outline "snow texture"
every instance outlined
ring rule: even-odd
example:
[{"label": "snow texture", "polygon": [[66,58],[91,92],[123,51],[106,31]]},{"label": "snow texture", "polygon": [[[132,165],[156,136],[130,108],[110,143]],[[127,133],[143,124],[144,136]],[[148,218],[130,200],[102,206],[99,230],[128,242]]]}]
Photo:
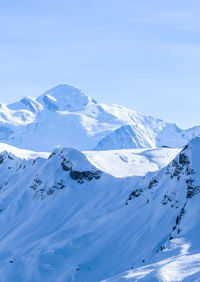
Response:
[{"label": "snow texture", "polygon": [[89,282],[104,281],[161,281],[165,282],[184,281],[200,281],[200,204],[200,127],[183,130],[172,124],[163,121],[157,118],[140,114],[121,106],[100,104],[78,89],[68,85],[59,85],[36,98],[26,97],[19,101],[10,105],[0,104],[0,235],[0,281],[5,282],[41,281],[48,282],[85,281]]},{"label": "snow texture", "polygon": [[[90,161],[86,154],[72,148],[56,148],[47,158],[39,157],[35,159],[27,158],[19,158],[13,154],[3,151],[0,155],[0,223],[1,227],[0,242],[0,276],[2,281],[99,281],[103,280],[112,281],[181,281],[186,278],[194,281],[199,278],[200,251],[199,233],[200,207],[200,138],[195,138],[165,167],[158,171],[148,173],[144,176],[136,176],[121,178],[117,178],[102,171]],[[151,152],[141,151],[142,154],[151,154]],[[122,159],[126,161],[124,155]]]}]

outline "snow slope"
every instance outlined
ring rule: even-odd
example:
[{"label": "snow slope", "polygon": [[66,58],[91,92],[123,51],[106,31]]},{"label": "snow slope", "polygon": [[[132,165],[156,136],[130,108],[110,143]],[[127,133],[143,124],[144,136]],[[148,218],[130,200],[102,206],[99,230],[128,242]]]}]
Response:
[{"label": "snow slope", "polygon": [[168,146],[173,147],[182,147],[194,137],[200,135],[200,127],[183,130],[172,124],[167,123],[155,117],[139,114],[134,111],[118,105],[111,105],[99,104],[93,99],[89,97],[77,88],[67,85],[61,84],[47,91],[42,95],[37,98],[26,97],[15,103],[8,105],[0,104],[0,142],[8,143],[10,145],[37,151],[51,151],[58,145],[69,147],[74,147],[80,150],[89,150],[94,149],[99,150],[139,148]]},{"label": "snow slope", "polygon": [[134,281],[162,281],[169,282],[187,281],[194,282],[194,281],[198,282],[200,278],[200,254],[188,254],[188,250],[190,246],[182,240],[173,240],[172,245],[177,247],[180,246],[180,254],[171,257],[160,261],[156,263],[130,270],[123,273],[112,278],[103,280],[109,282],[113,281],[117,282]]},{"label": "snow slope", "polygon": [[[163,232],[164,228],[161,227],[163,221],[165,229],[168,224],[172,215],[174,209],[179,211],[175,219],[168,237],[163,240],[154,252],[152,256],[143,259],[143,264],[149,263],[145,266],[133,267],[128,271],[122,273],[111,278],[105,279],[104,281],[182,281],[200,281],[200,244],[199,240],[200,224],[199,226],[200,214],[199,202],[200,200],[200,138],[194,138],[183,150],[169,165],[152,178],[148,187],[137,189],[133,191],[127,201],[127,205],[132,201],[148,195],[148,190],[157,190],[151,195],[152,199],[160,198],[160,202],[157,207],[158,212],[152,213],[153,217],[161,218],[157,222],[160,226],[160,232]],[[161,215],[162,211],[159,206],[161,204],[163,205],[164,215]],[[158,232],[154,238],[159,238]],[[148,197],[148,204],[152,202]]]},{"label": "snow slope", "polygon": [[[133,149],[125,150],[99,151],[84,151],[82,152],[93,165],[103,171],[116,177],[139,176],[144,176],[148,172],[153,171],[157,171],[165,166],[179,153],[181,149],[161,148],[155,149]],[[38,152],[22,149],[2,143],[0,143],[0,153],[6,151],[21,159],[35,159],[39,157],[48,158],[50,154],[49,152]]]},{"label": "snow slope", "polygon": [[92,163],[101,170],[106,172],[116,177],[137,176],[144,176],[147,172],[160,170],[162,168],[168,165],[169,161],[170,163],[180,151],[182,149],[160,148],[155,149],[131,149],[127,150],[125,149],[121,150],[99,151],[85,151],[83,152]]},{"label": "snow slope", "polygon": [[[148,172],[153,171],[157,171],[165,166],[179,153],[181,149],[161,148],[155,149],[132,149],[126,150],[100,151],[84,151],[82,152],[93,165],[99,169],[103,171],[116,177],[139,176],[144,176]],[[48,158],[50,154],[49,152],[38,152],[22,149],[2,143],[0,143],[0,153],[6,151],[10,153],[18,158],[23,159],[35,159],[39,157]]]},{"label": "snow slope", "polygon": [[35,159],[39,157],[46,158],[48,158],[50,153],[46,152],[38,152],[22,149],[20,149],[16,147],[8,145],[4,143],[0,143],[0,153],[5,151],[12,154],[17,157],[21,159]]},{"label": "snow slope", "polygon": [[124,125],[107,135],[101,140],[100,141],[95,148],[97,150],[103,150],[124,149],[139,148],[152,147],[156,145],[152,142],[152,141],[151,137],[147,135],[145,131],[136,124],[134,125]]},{"label": "snow slope", "polygon": [[100,140],[94,149],[97,150],[114,150],[135,148],[156,147],[182,147],[193,138],[200,135],[200,127],[195,127],[187,130],[183,130],[176,126],[175,124],[163,123],[161,128],[156,128],[155,123],[153,128],[145,128],[138,123],[134,124],[128,124],[124,125],[113,131]]},{"label": "snow slope", "polygon": [[[36,159],[23,160],[5,152],[0,153],[0,224],[1,228],[0,239],[0,276],[3,281],[84,281],[93,282],[107,279],[111,276],[115,280],[128,275],[134,279],[133,272],[142,272],[147,281],[176,281],[180,281],[184,278],[198,279],[200,248],[199,236],[200,206],[200,138],[195,138],[184,148],[169,165],[158,172],[150,172],[144,177],[137,176],[125,178],[116,178],[102,171],[88,160],[86,155],[75,149],[56,148],[47,160],[40,157]],[[129,273],[125,272],[133,268]],[[169,275],[169,269],[173,270]]]}]

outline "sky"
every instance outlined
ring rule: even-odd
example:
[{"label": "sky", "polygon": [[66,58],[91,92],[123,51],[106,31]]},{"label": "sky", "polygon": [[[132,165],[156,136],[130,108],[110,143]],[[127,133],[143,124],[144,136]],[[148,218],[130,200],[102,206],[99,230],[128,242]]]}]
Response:
[{"label": "sky", "polygon": [[200,0],[83,0],[7,0],[0,2],[0,102],[10,103],[27,96],[37,97],[50,88],[62,83],[70,84],[81,89],[88,95],[103,103],[114,103],[123,105],[141,113],[154,115],[167,121],[176,123],[183,128],[200,125]]}]

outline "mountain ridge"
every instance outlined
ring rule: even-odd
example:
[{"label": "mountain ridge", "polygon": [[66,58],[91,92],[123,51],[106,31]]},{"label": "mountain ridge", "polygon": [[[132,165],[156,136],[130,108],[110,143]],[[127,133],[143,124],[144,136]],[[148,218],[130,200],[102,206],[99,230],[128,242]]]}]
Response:
[{"label": "mountain ridge", "polygon": [[57,145],[61,145],[67,147],[74,147],[80,150],[89,150],[93,149],[102,150],[114,149],[145,148],[150,147],[152,148],[165,146],[172,147],[182,147],[194,137],[200,135],[200,125],[187,130],[181,129],[174,124],[171,124],[153,116],[140,114],[134,111],[118,105],[113,105],[100,104],[96,101],[85,94],[80,90],[72,86],[61,84],[47,91],[36,98],[26,97],[15,103],[9,105],[1,104],[0,111],[0,142],[2,142],[25,149],[40,151],[51,151]]},{"label": "mountain ridge", "polygon": [[[160,265],[165,260],[176,263],[181,254],[183,259],[192,259],[193,264],[198,265],[200,255],[199,228],[200,171],[199,167],[200,153],[200,137],[192,140],[167,166],[157,172],[150,172],[140,177],[116,178],[102,171],[89,161],[83,153],[73,148],[56,148],[49,157],[45,159],[41,157],[35,159],[23,160],[4,152],[0,153],[0,223],[2,227],[0,237],[1,248],[0,263],[0,275],[7,281],[14,281],[17,273],[19,281],[86,281],[91,282],[103,280],[118,275],[132,268],[129,274],[134,275],[135,271],[145,265],[147,270],[154,264],[151,278],[156,279],[158,272],[163,281],[175,281],[168,279],[166,268],[168,264]],[[184,278],[199,272],[199,268],[187,272],[188,266],[179,261],[180,266],[175,274],[178,278],[183,277],[181,270],[184,267]]]}]

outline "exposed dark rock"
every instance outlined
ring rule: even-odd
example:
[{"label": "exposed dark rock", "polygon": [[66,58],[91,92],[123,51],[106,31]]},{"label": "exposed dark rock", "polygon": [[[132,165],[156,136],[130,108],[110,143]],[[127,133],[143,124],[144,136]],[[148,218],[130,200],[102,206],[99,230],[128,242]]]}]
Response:
[{"label": "exposed dark rock", "polygon": [[190,178],[188,179],[186,179],[186,183],[189,187],[190,186],[193,184],[194,180],[195,179]]},{"label": "exposed dark rock", "polygon": [[12,154],[10,154],[7,152],[3,152],[1,153],[0,154],[0,166],[6,159],[13,160],[14,160],[14,156],[13,158]]},{"label": "exposed dark rock", "polygon": [[142,194],[143,190],[141,189],[137,189],[133,191],[129,196],[125,204],[128,205],[128,201],[130,201],[134,198],[136,198],[140,196]]},{"label": "exposed dark rock", "polygon": [[160,247],[160,251],[162,251],[166,249],[166,247],[164,245]]},{"label": "exposed dark rock", "polygon": [[75,171],[71,170],[70,173],[71,178],[74,180],[75,180],[80,184],[82,184],[86,181],[84,180],[89,181],[90,181],[94,179],[100,179],[101,175],[102,177],[102,172],[100,171],[93,171],[95,172],[89,171],[82,171],[84,172]]},{"label": "exposed dark rock", "polygon": [[94,179],[98,180],[99,179],[100,179],[103,173],[99,170],[93,171],[81,171],[73,170],[73,163],[70,161],[65,159],[64,156],[61,155],[62,160],[61,165],[64,171],[70,172],[70,177],[74,180],[76,180],[79,184],[83,184],[86,181],[90,181]]},{"label": "exposed dark rock", "polygon": [[8,158],[11,160],[13,160],[15,159],[8,154]]},{"label": "exposed dark rock", "polygon": [[186,173],[187,175],[191,175],[195,174],[195,171],[189,167],[186,168]]},{"label": "exposed dark rock", "polygon": [[51,195],[55,192],[54,191],[52,188],[48,188],[46,192],[48,196],[49,195]]},{"label": "exposed dark rock", "polygon": [[148,186],[148,189],[151,189],[158,184],[158,182],[156,178],[154,177],[150,182]]},{"label": "exposed dark rock", "polygon": [[179,214],[176,218],[176,222],[174,227],[173,225],[173,230],[174,232],[177,228],[177,234],[180,234],[181,231],[180,226],[179,228],[183,215],[184,217],[185,211],[185,207],[187,203],[187,201],[181,209]]},{"label": "exposed dark rock", "polygon": [[57,153],[53,152],[49,155],[48,159],[52,158],[55,154],[56,156],[56,154]]},{"label": "exposed dark rock", "polygon": [[200,192],[200,186],[188,186],[187,189],[187,199],[190,199],[195,195]]},{"label": "exposed dark rock", "polygon": [[[177,177],[177,180],[179,180],[182,174],[191,175],[195,173],[195,172],[190,166],[190,161],[188,157],[185,153],[181,153],[178,158],[178,162],[177,159],[173,160],[172,164],[172,168],[170,177],[172,178]],[[169,165],[166,171],[166,174],[170,174],[170,165]]]},{"label": "exposed dark rock", "polygon": [[179,158],[179,164],[182,164],[184,166],[185,165],[189,165],[190,163],[188,156],[183,153],[180,153]]},{"label": "exposed dark rock", "polygon": [[170,194],[166,193],[168,194],[165,194],[161,202],[163,205],[167,205],[169,202],[173,202],[174,203],[170,206],[173,207],[174,207],[174,204],[179,202],[175,200],[176,194],[175,192],[171,192]]},{"label": "exposed dark rock", "polygon": [[188,149],[189,148],[188,143],[183,149],[182,151],[184,151]]},{"label": "exposed dark rock", "polygon": [[73,164],[69,161],[65,159],[64,158],[61,164],[61,165],[63,169],[63,170],[67,171],[71,171]]},{"label": "exposed dark rock", "polygon": [[40,180],[38,175],[37,174],[33,180],[32,184],[31,184],[30,188],[34,190],[38,190],[37,189],[42,183],[42,181]]},{"label": "exposed dark rock", "polygon": [[0,165],[3,163],[5,158],[4,155],[0,154]]},{"label": "exposed dark rock", "polygon": [[53,188],[61,190],[61,189],[65,188],[65,186],[63,180],[59,180],[61,181],[57,182],[57,184],[53,186]]}]

